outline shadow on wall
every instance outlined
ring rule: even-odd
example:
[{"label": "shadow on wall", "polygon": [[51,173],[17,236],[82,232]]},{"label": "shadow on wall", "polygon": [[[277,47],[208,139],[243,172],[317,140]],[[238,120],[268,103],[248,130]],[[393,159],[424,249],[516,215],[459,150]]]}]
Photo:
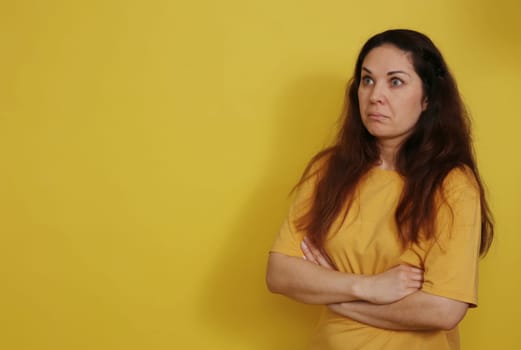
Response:
[{"label": "shadow on wall", "polygon": [[294,84],[280,100],[274,112],[276,120],[271,155],[261,182],[252,192],[249,199],[230,234],[228,242],[222,250],[214,269],[206,282],[199,312],[203,322],[220,335],[231,338],[230,344],[247,343],[249,349],[301,349],[307,344],[320,307],[301,304],[282,296],[270,294],[266,288],[265,275],[268,252],[287,210],[287,195],[297,180],[311,156],[328,143],[335,131],[336,121],[342,107],[345,81],[318,77],[304,80]]}]

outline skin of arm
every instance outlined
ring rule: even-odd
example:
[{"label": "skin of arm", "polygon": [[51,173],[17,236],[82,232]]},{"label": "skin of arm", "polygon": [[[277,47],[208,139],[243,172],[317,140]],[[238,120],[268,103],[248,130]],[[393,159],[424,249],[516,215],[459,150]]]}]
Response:
[{"label": "skin of arm", "polygon": [[[395,330],[449,330],[454,328],[464,317],[468,308],[467,303],[431,294],[417,290],[394,302],[382,304],[377,304],[365,301],[354,301],[327,305],[332,311],[356,321],[380,328]],[[303,252],[307,260],[319,266],[324,264],[324,258],[319,250],[312,246],[310,242],[306,241]]]},{"label": "skin of arm", "polygon": [[363,277],[352,274],[341,273],[335,270],[325,268],[317,264],[311,263],[302,258],[292,257],[277,253],[271,253],[268,262],[268,266],[266,278],[268,288],[271,292],[282,294],[302,302],[312,304],[326,304],[337,303],[355,300],[361,300],[357,292],[359,283]]},{"label": "skin of arm", "polygon": [[468,304],[464,302],[454,300],[420,291],[417,291],[396,302],[390,304],[380,305],[373,304],[366,302],[358,301],[336,304],[332,304],[328,306],[332,311],[355,320],[375,327],[394,330],[449,330],[454,328],[464,317],[468,308]]},{"label": "skin of arm", "polygon": [[416,268],[404,265],[396,266],[381,274],[371,276],[365,275],[344,273],[336,270],[329,260],[305,239],[301,247],[304,254],[304,258],[293,257],[278,253],[270,253],[266,278],[268,289],[272,292],[282,294],[304,303],[317,304],[335,304],[358,300],[363,300],[378,304],[392,303],[418,290],[422,283],[422,271]]}]

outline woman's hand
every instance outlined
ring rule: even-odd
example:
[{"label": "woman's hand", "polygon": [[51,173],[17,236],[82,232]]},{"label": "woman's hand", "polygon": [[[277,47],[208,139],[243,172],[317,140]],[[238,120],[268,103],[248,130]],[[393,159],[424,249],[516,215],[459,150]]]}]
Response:
[{"label": "woman's hand", "polygon": [[382,273],[376,275],[368,276],[363,280],[360,286],[360,292],[364,297],[363,299],[374,304],[386,304],[395,302],[421,289],[423,282],[423,270],[407,265],[398,265]]},{"label": "woman's hand", "polygon": [[[421,289],[423,281],[423,270],[407,265],[398,265],[382,273],[375,275],[360,275],[362,278],[358,284],[355,293],[363,300],[376,304],[386,304],[395,302]],[[304,258],[308,261],[327,269],[336,270],[336,268],[332,262],[305,237],[301,244],[301,248],[304,254]]]},{"label": "woman's hand", "polygon": [[304,254],[304,259],[327,269],[333,270],[337,270],[333,263],[329,259],[328,257],[319,250],[305,237],[301,244],[301,248]]}]

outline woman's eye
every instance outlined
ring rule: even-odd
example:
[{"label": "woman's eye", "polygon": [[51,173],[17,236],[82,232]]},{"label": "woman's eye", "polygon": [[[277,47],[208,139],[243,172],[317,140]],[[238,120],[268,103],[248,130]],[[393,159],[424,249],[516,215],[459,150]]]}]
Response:
[{"label": "woman's eye", "polygon": [[373,83],[373,82],[372,78],[365,76],[366,77],[362,77],[362,81],[363,85],[369,85]]},{"label": "woman's eye", "polygon": [[392,78],[391,81],[391,85],[394,86],[401,86],[403,83],[404,82],[400,79],[396,78]]}]

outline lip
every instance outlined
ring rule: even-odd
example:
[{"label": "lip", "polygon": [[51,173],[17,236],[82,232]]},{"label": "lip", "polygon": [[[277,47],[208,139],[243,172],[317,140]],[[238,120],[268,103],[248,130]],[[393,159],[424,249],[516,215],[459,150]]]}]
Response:
[{"label": "lip", "polygon": [[367,117],[370,119],[377,120],[381,120],[389,118],[387,116],[380,113],[372,112],[371,112],[367,114]]}]

